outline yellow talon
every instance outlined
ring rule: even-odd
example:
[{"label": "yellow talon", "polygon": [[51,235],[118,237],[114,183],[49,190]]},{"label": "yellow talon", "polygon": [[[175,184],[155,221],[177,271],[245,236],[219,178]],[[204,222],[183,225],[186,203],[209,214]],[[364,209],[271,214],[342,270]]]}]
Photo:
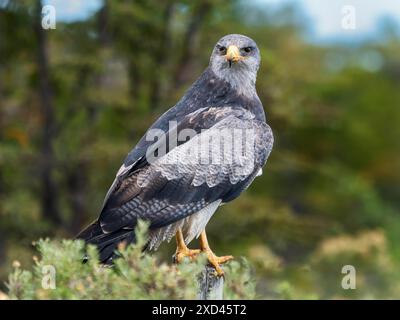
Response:
[{"label": "yellow talon", "polygon": [[189,249],[186,245],[184,241],[181,229],[179,229],[176,235],[177,248],[174,257],[174,259],[176,263],[180,263],[187,257],[191,260],[192,260],[202,251],[198,249]]},{"label": "yellow talon", "polygon": [[201,249],[190,249],[186,246],[181,229],[177,229],[176,238],[177,248],[174,257],[175,263],[181,263],[187,256],[191,260],[195,259],[203,251],[207,256],[209,264],[213,266],[215,270],[215,274],[218,276],[223,276],[224,272],[220,265],[234,259],[232,255],[224,256],[219,257],[215,255],[213,251],[210,249],[205,231],[202,232],[200,236],[200,241]]},{"label": "yellow talon", "polygon": [[174,257],[175,257],[175,259],[176,263],[180,263],[187,257],[191,260],[192,260],[202,251],[198,249],[191,249],[187,248],[184,250],[177,250]]},{"label": "yellow talon", "polygon": [[218,276],[223,276],[224,272],[220,265],[227,262],[228,261],[232,260],[234,258],[232,255],[224,256],[219,257],[215,255],[211,249],[210,249],[205,231],[203,231],[200,236],[200,238],[201,250],[206,253],[208,260],[208,261],[215,269],[217,277]]}]

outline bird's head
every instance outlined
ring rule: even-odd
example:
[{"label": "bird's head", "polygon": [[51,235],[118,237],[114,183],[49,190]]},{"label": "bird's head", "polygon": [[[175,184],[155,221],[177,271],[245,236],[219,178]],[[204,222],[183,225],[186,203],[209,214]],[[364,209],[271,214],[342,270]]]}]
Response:
[{"label": "bird's head", "polygon": [[210,60],[210,66],[213,72],[220,78],[228,82],[242,93],[247,93],[243,91],[254,89],[258,69],[260,64],[260,52],[254,40],[246,36],[238,34],[231,34],[223,37],[218,41],[213,50]]}]

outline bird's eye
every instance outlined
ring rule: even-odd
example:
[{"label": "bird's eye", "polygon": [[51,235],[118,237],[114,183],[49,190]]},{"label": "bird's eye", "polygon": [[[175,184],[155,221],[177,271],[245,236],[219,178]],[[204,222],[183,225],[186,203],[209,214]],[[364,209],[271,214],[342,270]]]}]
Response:
[{"label": "bird's eye", "polygon": [[253,47],[245,47],[241,49],[246,53],[250,53],[253,49]]},{"label": "bird's eye", "polygon": [[222,55],[225,55],[227,51],[226,47],[222,46],[218,46],[217,48],[218,52]]}]

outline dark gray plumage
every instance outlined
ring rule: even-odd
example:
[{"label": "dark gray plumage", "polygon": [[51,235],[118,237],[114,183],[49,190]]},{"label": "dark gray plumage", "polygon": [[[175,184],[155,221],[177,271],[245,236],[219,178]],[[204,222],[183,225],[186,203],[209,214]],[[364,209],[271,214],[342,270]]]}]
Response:
[{"label": "dark gray plumage", "polygon": [[[231,201],[240,195],[251,183],[260,172],[268,157],[273,145],[273,137],[271,129],[266,123],[263,107],[257,95],[255,87],[256,76],[260,61],[259,51],[253,39],[240,35],[228,35],[219,40],[212,53],[209,66],[175,106],[162,115],[148,130],[160,129],[167,135],[159,141],[149,140],[146,134],[126,158],[105,198],[103,207],[99,218],[77,236],[99,247],[101,262],[110,262],[113,258],[116,247],[121,241],[134,242],[134,229],[139,218],[150,222],[150,236],[149,249],[156,249],[162,241],[171,239],[180,227],[183,232],[186,244],[199,235],[219,205]],[[252,143],[243,146],[252,150],[251,158],[239,158],[233,149],[218,154],[217,146],[210,137],[217,136],[222,139],[228,139],[233,128],[241,132],[251,132]],[[200,150],[222,158],[231,157],[233,161],[213,163],[203,163],[194,155],[199,141],[204,138],[210,142],[201,144]],[[178,141],[176,146],[170,147],[167,142],[174,138],[175,131],[180,132],[185,129],[190,129],[196,134],[187,141]],[[153,162],[149,162],[148,151],[157,149],[164,143],[166,154]],[[176,127],[170,128],[170,121],[176,121]]]}]

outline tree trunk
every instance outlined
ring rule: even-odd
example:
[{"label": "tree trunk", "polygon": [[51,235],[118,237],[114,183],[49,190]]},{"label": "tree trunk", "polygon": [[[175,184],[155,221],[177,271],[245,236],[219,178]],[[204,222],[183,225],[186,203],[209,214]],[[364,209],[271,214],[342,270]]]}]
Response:
[{"label": "tree trunk", "polygon": [[100,46],[105,47],[109,45],[111,41],[111,38],[109,30],[109,5],[108,0],[104,0],[103,2],[103,6],[100,10],[98,14],[97,22],[98,28]]},{"label": "tree trunk", "polygon": [[201,1],[198,5],[193,11],[184,39],[181,59],[176,71],[175,76],[175,89],[178,89],[182,85],[188,81],[193,73],[194,58],[197,46],[199,40],[200,30],[205,18],[211,10],[212,6],[211,2],[207,1]]},{"label": "tree trunk", "polygon": [[87,164],[81,161],[79,164],[79,170],[76,165],[68,171],[67,176],[67,184],[68,196],[70,205],[72,212],[72,218],[69,224],[69,232],[74,235],[78,233],[81,229],[83,225],[86,221],[87,209]]},{"label": "tree trunk", "polygon": [[162,77],[167,75],[167,71],[166,69],[168,61],[170,49],[171,39],[171,32],[170,27],[175,7],[173,0],[169,0],[166,4],[164,9],[161,29],[162,29],[161,35],[159,37],[159,45],[154,55],[154,62],[157,67],[157,72],[152,76],[151,91],[150,89],[151,94],[150,107],[154,110],[160,106],[160,102],[163,98],[165,91],[163,87],[163,80],[166,80]]},{"label": "tree trunk", "polygon": [[57,201],[57,185],[54,180],[53,173],[55,166],[55,157],[53,147],[53,143],[55,136],[55,125],[53,99],[53,95],[50,83],[49,76],[48,58],[47,49],[47,31],[42,28],[41,23],[41,12],[42,8],[41,1],[37,0],[35,11],[35,32],[37,43],[37,63],[39,82],[39,90],[41,109],[43,120],[42,143],[41,150],[41,166],[40,170],[41,182],[41,205],[43,215],[50,221],[57,224],[61,223]]}]

